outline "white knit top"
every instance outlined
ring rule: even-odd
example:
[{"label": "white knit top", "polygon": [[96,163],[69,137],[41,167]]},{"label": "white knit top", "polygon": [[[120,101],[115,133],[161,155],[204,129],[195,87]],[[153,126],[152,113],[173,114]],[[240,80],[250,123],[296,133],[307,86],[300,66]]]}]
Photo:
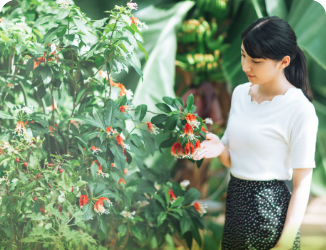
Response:
[{"label": "white knit top", "polygon": [[319,122],[315,110],[314,106],[305,96],[300,88],[291,88],[283,95],[277,95],[270,101],[264,101],[259,104],[255,101],[251,101],[251,97],[249,93],[252,82],[247,82],[236,87],[233,92],[231,102],[231,108],[225,132],[221,139],[222,144],[229,147],[231,162],[231,166],[230,170],[231,174],[238,178],[250,180],[292,180],[293,168],[315,168],[315,151],[317,132]]}]

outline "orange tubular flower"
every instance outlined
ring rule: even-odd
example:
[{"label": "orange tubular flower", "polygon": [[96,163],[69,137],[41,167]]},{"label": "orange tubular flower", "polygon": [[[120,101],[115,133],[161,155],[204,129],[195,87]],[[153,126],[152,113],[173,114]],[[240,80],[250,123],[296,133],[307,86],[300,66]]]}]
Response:
[{"label": "orange tubular flower", "polygon": [[159,131],[157,131],[157,127],[150,122],[146,122],[148,129],[148,131],[152,134],[159,134]]},{"label": "orange tubular flower", "polygon": [[127,92],[127,90],[123,84],[119,83],[118,82],[117,87],[119,87],[121,91],[120,90],[120,95],[118,96],[122,96],[126,94]]},{"label": "orange tubular flower", "polygon": [[170,199],[170,203],[172,204],[175,200],[176,199],[178,198],[176,197],[173,190],[171,189],[170,188],[168,192]]},{"label": "orange tubular flower", "polygon": [[120,134],[120,132],[116,137],[116,138],[118,145],[122,146],[123,148],[124,141],[123,143],[123,139]]},{"label": "orange tubular flower", "polygon": [[187,122],[184,129],[184,133],[179,136],[182,137],[186,136],[189,138],[187,139],[194,140],[195,140],[195,135],[194,137],[192,126],[188,123]]},{"label": "orange tubular flower", "polygon": [[80,208],[85,205],[88,204],[89,201],[87,195],[81,195],[79,200],[79,204]]},{"label": "orange tubular flower", "polygon": [[195,145],[195,152],[196,152],[201,149],[201,143],[198,139]]},{"label": "orange tubular flower", "polygon": [[94,154],[95,153],[96,153],[100,151],[101,153],[102,151],[102,150],[94,146],[91,147],[91,148]]},{"label": "orange tubular flower", "polygon": [[27,131],[26,130],[24,123],[22,121],[18,121],[16,125],[16,127],[14,131],[16,133],[19,135],[23,134]]},{"label": "orange tubular flower", "polygon": [[131,17],[131,19],[132,23],[133,23],[137,26],[139,24],[139,20],[135,17]]},{"label": "orange tubular flower", "polygon": [[106,129],[107,135],[111,136],[112,135],[115,133],[117,133],[117,131],[111,127],[107,127]]},{"label": "orange tubular flower", "polygon": [[201,131],[202,131],[206,133],[209,132],[203,127],[202,126]]},{"label": "orange tubular flower", "polygon": [[126,168],[123,170],[123,173],[126,175],[128,171]]},{"label": "orange tubular flower", "polygon": [[126,181],[124,179],[120,178],[118,182],[118,184],[122,183],[126,184]]},{"label": "orange tubular flower", "polygon": [[196,120],[196,116],[193,114],[188,114],[186,117],[186,119],[188,123],[191,127],[195,127],[199,128],[198,127],[200,124],[201,123]]},{"label": "orange tubular flower", "polygon": [[195,150],[193,144],[190,142],[188,142],[185,146],[184,151],[185,149],[185,155],[189,157],[192,157],[193,153],[194,155]]},{"label": "orange tubular flower", "polygon": [[124,105],[120,107],[120,111],[124,113],[126,113],[125,110],[126,106]]},{"label": "orange tubular flower", "polygon": [[98,214],[102,214],[104,213],[108,214],[109,212],[108,210],[104,208],[103,202],[104,200],[108,202],[110,207],[111,206],[113,205],[108,198],[102,197],[100,197],[96,202],[94,206],[94,211],[98,213]]},{"label": "orange tubular flower", "polygon": [[[178,142],[177,143],[173,143],[175,144],[171,147],[171,153],[174,157],[181,158],[184,154],[182,145]],[[180,155],[181,157],[179,157]]]},{"label": "orange tubular flower", "polygon": [[44,208],[41,208],[40,211],[44,213],[45,213],[45,212]]},{"label": "orange tubular flower", "polygon": [[204,213],[207,213],[206,209],[207,207],[206,203],[205,205],[201,205],[200,203],[196,202],[195,201],[194,206],[195,210],[201,215],[199,216],[203,216]]}]

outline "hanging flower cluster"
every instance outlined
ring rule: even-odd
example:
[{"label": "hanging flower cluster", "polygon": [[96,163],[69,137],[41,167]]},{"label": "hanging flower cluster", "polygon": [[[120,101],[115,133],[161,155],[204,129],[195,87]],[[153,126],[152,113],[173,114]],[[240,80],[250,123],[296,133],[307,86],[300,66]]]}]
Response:
[{"label": "hanging flower cluster", "polygon": [[102,152],[102,150],[94,146],[92,146],[91,149],[93,154],[95,154],[99,152]]},{"label": "hanging flower cluster", "polygon": [[115,134],[119,132],[117,130],[112,128],[113,127],[107,127],[106,130],[107,135],[110,136],[114,135]]},{"label": "hanging flower cluster", "polygon": [[[133,92],[129,89],[128,91],[122,83],[114,83],[116,82],[112,81],[112,77],[110,77],[110,86],[115,87],[121,88],[120,89],[120,93],[119,95],[120,97],[126,95],[127,99],[127,100],[131,100],[132,98]],[[103,75],[104,78],[105,76],[108,81],[108,78],[107,73],[102,72],[101,75]],[[99,73],[100,75],[100,71],[101,71],[100,69]]]},{"label": "hanging flower cluster", "polygon": [[170,203],[173,204],[174,202],[178,197],[176,197],[173,190],[171,189],[170,188],[168,192],[170,199]]},{"label": "hanging flower cluster", "polygon": [[148,129],[148,131],[152,134],[159,134],[158,128],[153,124],[150,122],[146,122]]},{"label": "hanging flower cluster", "polygon": [[58,0],[56,1],[58,5],[59,4],[60,4],[60,8],[67,9],[68,8],[71,3],[72,5],[72,2],[68,0]]},{"label": "hanging flower cluster", "polygon": [[199,120],[198,122],[195,115],[193,114],[189,114],[185,117],[187,121],[187,125],[188,124],[193,128],[198,128],[200,124]]},{"label": "hanging flower cluster", "polygon": [[116,138],[118,145],[119,145],[123,148],[126,149],[130,149],[130,146],[124,143],[122,136],[121,137],[120,132],[116,137]]},{"label": "hanging flower cluster", "polygon": [[109,204],[109,206],[113,206],[112,202],[107,198],[103,197],[100,197],[96,202],[94,206],[94,211],[101,215],[101,214],[105,213],[106,214],[110,213],[109,210],[104,208],[104,206],[103,201],[107,201]]},{"label": "hanging flower cluster", "polygon": [[87,195],[81,195],[79,201],[79,206],[81,209],[84,205],[88,204],[89,201]]},{"label": "hanging flower cluster", "polygon": [[194,202],[194,207],[196,211],[201,215],[199,216],[204,216],[202,215],[208,212],[206,210],[207,206],[206,204],[201,205],[200,203],[196,202]]},{"label": "hanging flower cluster", "polygon": [[197,140],[195,144],[195,147],[189,140],[188,143],[185,145],[184,149],[180,142],[173,143],[175,144],[171,147],[171,154],[175,157],[181,159],[186,158],[191,159],[189,158],[193,158],[193,156],[197,151],[201,149],[201,144],[199,140]]},{"label": "hanging flower cluster", "polygon": [[17,133],[18,136],[19,134],[19,136],[24,134],[25,133],[26,133],[25,123],[24,125],[23,121],[18,121],[16,125],[15,129],[13,133]]},{"label": "hanging flower cluster", "polygon": [[131,109],[130,105],[124,105],[120,106],[120,111],[124,113],[126,113],[130,111]]},{"label": "hanging flower cluster", "polygon": [[126,211],[127,207],[125,207],[124,211],[121,212],[121,214],[122,216],[127,217],[131,219],[134,219],[133,215],[135,215],[136,211],[130,212]]}]

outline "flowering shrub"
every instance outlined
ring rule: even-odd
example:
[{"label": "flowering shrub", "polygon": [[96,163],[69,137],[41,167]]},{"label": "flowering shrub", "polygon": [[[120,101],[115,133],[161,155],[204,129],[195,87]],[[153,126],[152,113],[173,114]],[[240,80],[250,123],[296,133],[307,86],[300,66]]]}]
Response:
[{"label": "flowering shrub", "polygon": [[[117,249],[150,249],[165,244],[167,234],[179,234],[191,248],[193,238],[201,245],[201,239],[198,229],[205,229],[205,224],[202,216],[206,213],[205,206],[193,201],[200,197],[199,191],[192,187],[186,190],[189,180],[180,184],[171,182],[169,169],[164,164],[150,168],[138,157],[151,155],[162,148],[171,148],[171,152],[175,157],[192,159],[193,154],[200,149],[206,130],[203,124],[211,122],[196,116],[193,95],[188,96],[186,108],[180,98],[163,97],[163,102],[155,106],[165,114],[157,114],[149,121],[143,121],[149,109],[145,103],[134,107],[132,103],[132,92],[121,83],[116,83],[110,74],[128,70],[128,63],[142,76],[139,60],[135,52],[139,50],[148,55],[142,45],[143,41],[140,29],[147,27],[130,13],[138,4],[129,2],[126,7],[116,6],[108,18],[92,21],[69,1],[60,0],[51,12],[38,18],[33,24],[33,30],[50,22],[42,36],[32,42],[26,37],[32,34],[28,23],[22,26],[21,34],[26,31],[19,44],[13,44],[14,37],[4,29],[13,26],[13,21],[7,20],[2,27],[4,32],[0,42],[5,44],[5,50],[10,54],[10,46],[20,46],[18,62],[25,71],[25,75],[19,75],[20,71],[14,70],[14,77],[5,80],[14,86],[19,84],[24,92],[25,106],[16,106],[10,103],[14,95],[7,91],[9,100],[2,99],[5,110],[0,112],[1,123],[0,165],[3,171],[1,202],[2,217],[1,242],[23,249],[32,249],[41,245],[48,249],[83,249],[86,245],[88,249],[113,246]],[[162,132],[169,137],[158,146],[154,136]],[[36,107],[27,106],[28,99],[37,95]],[[128,166],[132,161],[136,162],[139,171],[130,172]],[[136,126],[130,131],[126,130],[125,123],[128,119]],[[25,84],[30,84],[30,91],[26,93]],[[196,162],[200,168],[202,160]],[[47,108],[46,100],[51,103]]]}]

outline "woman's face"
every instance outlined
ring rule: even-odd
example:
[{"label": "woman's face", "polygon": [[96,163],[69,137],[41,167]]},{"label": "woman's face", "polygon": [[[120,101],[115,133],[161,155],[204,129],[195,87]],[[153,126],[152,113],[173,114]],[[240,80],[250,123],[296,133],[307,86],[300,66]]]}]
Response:
[{"label": "woman's face", "polygon": [[290,57],[288,56],[284,57],[282,61],[278,62],[271,59],[255,58],[251,58],[246,52],[242,42],[241,47],[241,61],[242,69],[246,74],[250,82],[254,84],[264,84],[262,83],[277,81],[280,77],[282,73],[284,76],[283,70],[289,63]]}]

